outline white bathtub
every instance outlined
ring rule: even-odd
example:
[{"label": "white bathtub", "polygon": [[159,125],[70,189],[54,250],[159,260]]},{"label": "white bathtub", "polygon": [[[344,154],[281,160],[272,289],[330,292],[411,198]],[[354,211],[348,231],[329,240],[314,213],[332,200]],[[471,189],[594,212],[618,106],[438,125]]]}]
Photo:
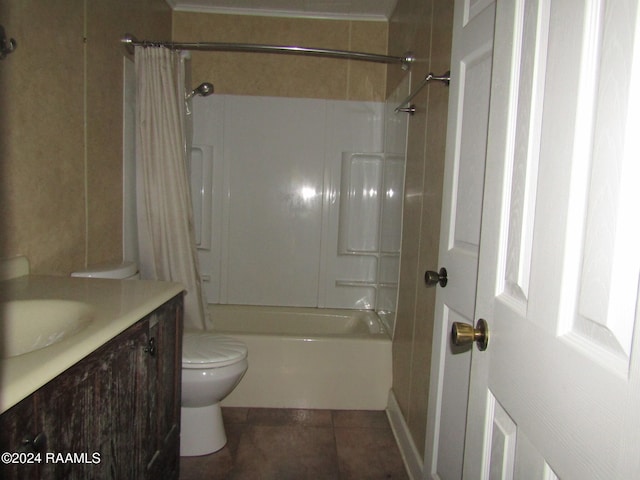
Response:
[{"label": "white bathtub", "polygon": [[215,330],[242,340],[248,347],[249,368],[240,383],[222,403],[225,406],[249,407],[382,410],[386,408],[392,377],[391,340],[377,315],[368,311],[305,308],[220,305],[208,305]]}]

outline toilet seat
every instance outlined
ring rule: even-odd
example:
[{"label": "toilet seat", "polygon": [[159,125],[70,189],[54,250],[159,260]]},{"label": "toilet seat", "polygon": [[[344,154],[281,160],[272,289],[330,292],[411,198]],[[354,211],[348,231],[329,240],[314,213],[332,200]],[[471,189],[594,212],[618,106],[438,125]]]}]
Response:
[{"label": "toilet seat", "polygon": [[228,336],[203,331],[201,332],[184,332],[183,337],[182,367],[188,369],[218,368],[236,363],[247,357],[248,350],[245,344],[238,340]]}]

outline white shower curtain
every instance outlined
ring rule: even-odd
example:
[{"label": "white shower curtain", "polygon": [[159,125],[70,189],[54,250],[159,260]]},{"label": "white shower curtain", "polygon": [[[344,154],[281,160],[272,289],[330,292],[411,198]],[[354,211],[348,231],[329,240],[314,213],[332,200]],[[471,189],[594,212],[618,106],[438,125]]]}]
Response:
[{"label": "white shower curtain", "polygon": [[204,330],[210,327],[201,285],[193,225],[193,215],[187,173],[185,94],[185,65],[180,53],[161,47],[135,47],[135,65],[137,84],[136,114],[137,201],[140,271],[143,279],[179,282],[186,288],[184,324],[186,329]]}]

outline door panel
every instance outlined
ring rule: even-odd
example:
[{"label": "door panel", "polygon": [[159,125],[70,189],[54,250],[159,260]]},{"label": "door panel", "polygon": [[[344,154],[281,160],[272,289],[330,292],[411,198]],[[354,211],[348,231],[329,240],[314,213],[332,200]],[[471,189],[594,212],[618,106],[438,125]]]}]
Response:
[{"label": "door panel", "polygon": [[532,236],[534,221],[534,210],[536,194],[539,146],[542,110],[539,100],[544,84],[545,64],[549,8],[547,0],[527,2],[522,8],[515,12],[516,29],[513,36],[514,48],[513,55],[521,60],[509,101],[514,111],[510,112],[512,125],[509,135],[510,163],[507,165],[510,189],[503,200],[505,210],[509,212],[508,225],[502,232],[503,257],[501,261],[504,266],[501,274],[503,283],[498,287],[505,301],[510,301],[517,308],[525,311],[528,300]]},{"label": "door panel", "polygon": [[[468,379],[471,359],[469,353],[458,354],[449,346],[448,335],[444,335],[444,344],[441,349],[446,352],[442,382],[442,398],[444,403],[440,411],[440,424],[436,462],[436,472],[438,477],[444,479],[452,479],[461,478],[462,472],[462,462],[465,431],[464,424],[468,393]],[[468,322],[472,320],[444,306],[443,325],[450,325],[454,322]]]},{"label": "door panel", "polygon": [[629,451],[640,438],[640,414],[631,405],[640,405],[640,366],[633,354],[640,346],[637,329],[640,267],[640,220],[637,212],[640,201],[640,113],[640,40],[638,0],[574,2],[567,0],[517,1],[498,4],[496,19],[485,187],[475,316],[489,321],[490,341],[486,352],[473,351],[464,470],[464,478],[633,478],[640,469],[640,459]]},{"label": "door panel", "polygon": [[459,67],[459,77],[461,96],[459,116],[461,121],[457,127],[460,133],[455,154],[455,177],[453,187],[455,194],[455,201],[452,207],[452,218],[455,222],[453,233],[449,235],[453,242],[450,247],[468,251],[472,254],[477,255],[480,237],[480,227],[487,129],[491,64],[491,44],[485,44],[478,50],[474,50],[472,54],[461,60]]},{"label": "door panel", "polygon": [[490,412],[489,419],[492,433],[491,438],[490,448],[487,454],[489,471],[488,478],[497,479],[511,478],[515,462],[516,440],[517,426],[502,407],[493,396],[489,396],[489,403]]}]

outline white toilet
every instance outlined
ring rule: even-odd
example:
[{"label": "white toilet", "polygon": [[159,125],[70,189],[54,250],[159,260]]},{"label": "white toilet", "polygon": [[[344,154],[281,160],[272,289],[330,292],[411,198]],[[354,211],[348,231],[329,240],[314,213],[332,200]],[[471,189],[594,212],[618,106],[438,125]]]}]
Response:
[{"label": "white toilet", "polygon": [[194,456],[210,454],[224,447],[226,439],[220,405],[220,401],[232,392],[248,368],[246,345],[240,341],[230,337],[209,332],[195,331],[186,331],[183,336],[182,376],[181,441],[180,456]]},{"label": "white toilet", "polygon": [[[180,456],[196,456],[210,454],[224,447],[226,438],[221,411],[220,402],[237,386],[248,367],[247,356],[248,352],[245,344],[230,337],[205,331],[185,331],[183,336],[182,378],[181,439]],[[97,278],[128,280],[140,279],[136,263],[127,262],[118,265],[105,265],[71,273],[72,277]]]}]

